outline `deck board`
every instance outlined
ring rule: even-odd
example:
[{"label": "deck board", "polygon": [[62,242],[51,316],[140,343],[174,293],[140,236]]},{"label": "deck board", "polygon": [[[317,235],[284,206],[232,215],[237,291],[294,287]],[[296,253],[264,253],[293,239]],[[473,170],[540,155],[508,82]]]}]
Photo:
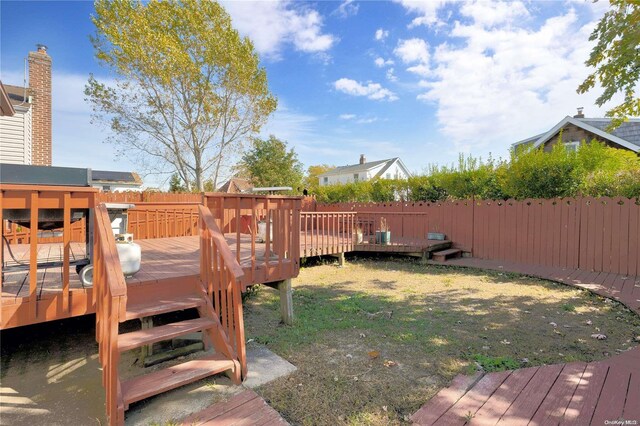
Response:
[{"label": "deck board", "polygon": [[257,394],[251,390],[245,390],[226,401],[214,404],[197,413],[191,415],[182,420],[182,425],[196,426],[205,425],[230,426],[271,424],[276,425],[289,425],[286,421]]}]

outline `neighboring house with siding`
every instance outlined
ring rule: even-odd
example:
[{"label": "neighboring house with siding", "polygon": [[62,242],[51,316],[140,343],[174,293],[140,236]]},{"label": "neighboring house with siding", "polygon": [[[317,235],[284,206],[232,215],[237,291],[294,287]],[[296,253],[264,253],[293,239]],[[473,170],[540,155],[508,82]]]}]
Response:
[{"label": "neighboring house with siding", "polygon": [[14,114],[5,114],[5,106],[2,107],[2,113],[0,117],[0,163],[50,166],[52,159],[52,130],[51,107],[52,96],[51,75],[51,59],[47,52],[46,46],[38,45],[38,51],[28,53],[29,79],[29,87],[4,84],[2,97],[3,105],[8,99]]},{"label": "neighboring house with siding", "polygon": [[586,118],[579,107],[577,114],[573,117],[567,116],[548,131],[517,142],[512,145],[513,150],[530,145],[535,148],[543,147],[544,151],[550,151],[559,141],[560,132],[562,132],[562,142],[569,150],[578,150],[581,143],[589,143],[594,139],[614,148],[629,150],[636,153],[640,153],[640,118],[631,118],[609,133],[607,128],[611,122],[611,118]]},{"label": "neighboring house with siding", "polygon": [[383,160],[367,162],[364,154],[360,156],[359,164],[337,167],[319,175],[319,183],[321,186],[337,184],[341,184],[378,179],[407,179],[412,175],[399,157]]},{"label": "neighboring house with siding", "polygon": [[13,114],[7,108],[7,114],[4,113],[5,107],[0,118],[0,163],[23,164],[32,164],[32,111],[31,104],[24,94],[26,89],[8,85],[6,86],[2,85],[3,96],[9,101]]}]

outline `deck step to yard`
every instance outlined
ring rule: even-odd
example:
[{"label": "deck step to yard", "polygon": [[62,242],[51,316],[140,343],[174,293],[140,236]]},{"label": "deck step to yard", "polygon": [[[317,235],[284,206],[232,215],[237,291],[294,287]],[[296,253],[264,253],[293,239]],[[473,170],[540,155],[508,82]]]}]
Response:
[{"label": "deck step to yard", "polygon": [[127,405],[147,398],[182,386],[212,375],[236,368],[234,361],[225,358],[220,354],[216,354],[189,361],[125,381],[122,384],[123,399]]},{"label": "deck step to yard", "polygon": [[156,300],[130,305],[132,306],[127,306],[125,321],[136,319],[182,310],[199,307],[204,305],[205,301],[202,297],[188,295],[180,298],[175,298],[168,300]]},{"label": "deck step to yard", "polygon": [[118,349],[121,352],[165,340],[169,340],[179,336],[206,329],[211,327],[216,324],[213,320],[206,318],[198,318],[169,324],[148,329],[144,329],[119,335],[118,338]]},{"label": "deck step to yard", "polygon": [[432,255],[432,259],[435,261],[445,261],[448,259],[453,258],[457,258],[461,256],[462,250],[460,249],[449,249],[441,251],[435,252]]}]

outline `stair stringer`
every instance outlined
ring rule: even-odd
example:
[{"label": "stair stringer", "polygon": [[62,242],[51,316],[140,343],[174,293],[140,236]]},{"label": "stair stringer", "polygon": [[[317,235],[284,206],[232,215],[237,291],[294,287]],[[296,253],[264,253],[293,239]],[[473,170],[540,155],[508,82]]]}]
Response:
[{"label": "stair stringer", "polygon": [[211,344],[217,353],[224,355],[228,359],[234,362],[235,367],[233,371],[228,374],[231,380],[236,384],[241,384],[242,380],[241,373],[241,369],[237,353],[233,348],[226,333],[223,329],[218,315],[213,308],[210,298],[201,284],[198,289],[202,298],[207,302],[201,307],[197,309],[201,317],[209,318],[215,322],[215,325],[203,331],[203,337],[205,345]]}]

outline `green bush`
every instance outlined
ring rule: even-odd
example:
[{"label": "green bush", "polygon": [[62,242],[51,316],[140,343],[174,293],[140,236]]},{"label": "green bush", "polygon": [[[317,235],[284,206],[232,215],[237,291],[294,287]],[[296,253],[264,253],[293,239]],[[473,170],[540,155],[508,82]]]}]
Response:
[{"label": "green bush", "polygon": [[596,141],[582,145],[578,151],[568,151],[562,143],[556,143],[549,153],[539,149],[521,149],[516,153],[512,153],[509,161],[489,159],[485,162],[474,158],[461,156],[456,166],[430,167],[426,174],[414,176],[405,181],[381,179],[371,181],[319,187],[316,194],[318,201],[322,203],[355,202],[428,201],[477,198],[484,199],[506,199],[545,198],[587,196],[621,196],[629,198],[640,198],[640,157],[633,152],[612,148]]}]

